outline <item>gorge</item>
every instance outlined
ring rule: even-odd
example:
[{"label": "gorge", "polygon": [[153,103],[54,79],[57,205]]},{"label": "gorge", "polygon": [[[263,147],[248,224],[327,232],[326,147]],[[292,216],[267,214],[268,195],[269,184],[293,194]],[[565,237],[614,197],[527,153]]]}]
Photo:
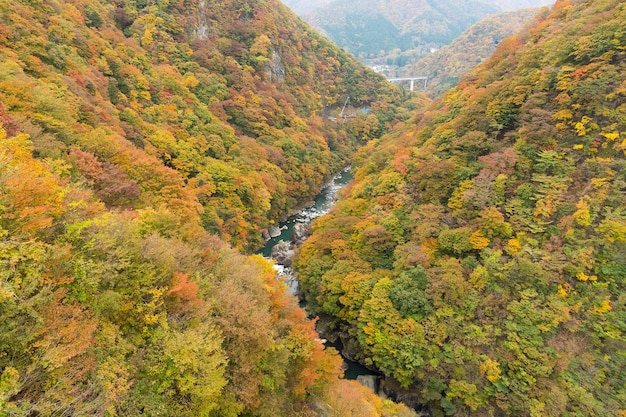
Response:
[{"label": "gorge", "polygon": [[[415,417],[418,412],[433,417],[623,417],[626,412],[626,83],[626,3],[618,0],[561,0],[542,10],[523,31],[498,43],[495,53],[434,102],[395,86],[316,33],[277,0],[0,0],[0,416],[171,417]],[[296,241],[311,234],[300,246],[275,253],[296,269],[309,314],[305,312],[268,260],[254,253],[264,242],[260,229],[276,236],[279,220],[312,199],[328,178],[350,163],[353,178],[329,213],[296,230]],[[380,398],[357,382],[343,378],[342,358],[322,342],[333,338],[346,357],[385,374],[382,391],[414,408]]]}]

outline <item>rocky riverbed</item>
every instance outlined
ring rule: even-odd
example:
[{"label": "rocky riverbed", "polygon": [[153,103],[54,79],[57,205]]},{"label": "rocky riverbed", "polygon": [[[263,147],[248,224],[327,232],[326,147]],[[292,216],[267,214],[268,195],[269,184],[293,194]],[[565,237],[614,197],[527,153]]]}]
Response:
[{"label": "rocky riverbed", "polygon": [[298,293],[297,279],[291,268],[292,259],[295,254],[295,249],[303,243],[310,235],[312,230],[310,224],[313,220],[329,212],[337,201],[337,194],[352,178],[350,167],[346,167],[334,176],[315,198],[312,202],[279,224],[271,226],[262,233],[266,243],[259,253],[266,257],[274,259],[276,264],[275,268],[288,285],[293,293]]}]

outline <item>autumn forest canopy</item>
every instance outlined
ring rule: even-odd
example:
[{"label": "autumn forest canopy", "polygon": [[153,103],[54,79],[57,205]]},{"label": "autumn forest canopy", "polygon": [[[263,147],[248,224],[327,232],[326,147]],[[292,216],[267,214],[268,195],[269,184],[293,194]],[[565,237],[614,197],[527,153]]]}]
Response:
[{"label": "autumn forest canopy", "polygon": [[[312,416],[332,409],[336,415],[410,415],[407,409],[378,399],[358,384],[339,381],[341,359],[323,348],[311,322],[276,277],[267,260],[241,255],[231,247],[249,252],[261,245],[261,231],[314,195],[333,172],[347,164],[356,147],[410,114],[398,107],[405,94],[307,28],[277,2],[158,1],[1,1],[0,6],[0,379],[0,415],[23,416],[161,416]],[[326,121],[350,95],[349,111],[367,107],[370,112],[341,125]]]},{"label": "autumn forest canopy", "polygon": [[625,375],[626,184],[626,6],[618,1],[561,1],[550,11],[544,10],[529,29],[502,42],[494,55],[434,105],[382,139],[372,141],[359,152],[355,183],[333,213],[314,224],[315,235],[302,247],[297,261],[300,280],[311,308],[352,343],[352,354],[398,380],[406,389],[417,393],[434,415],[485,416],[623,416],[626,408]]},{"label": "autumn forest canopy", "polygon": [[[435,103],[387,82],[307,26],[277,0],[0,0],[0,416],[261,416],[407,417],[417,415],[405,406],[376,396],[358,383],[342,379],[341,358],[334,349],[325,349],[311,315],[338,336],[351,357],[383,374],[430,416],[626,416],[626,291],[626,6],[618,0],[562,0],[540,12],[524,31],[500,43],[495,54]],[[264,243],[260,233],[312,199],[334,172],[351,163],[356,177],[332,213],[314,222],[314,235],[298,250],[295,263],[308,315],[277,277],[270,261],[252,253]]]}]

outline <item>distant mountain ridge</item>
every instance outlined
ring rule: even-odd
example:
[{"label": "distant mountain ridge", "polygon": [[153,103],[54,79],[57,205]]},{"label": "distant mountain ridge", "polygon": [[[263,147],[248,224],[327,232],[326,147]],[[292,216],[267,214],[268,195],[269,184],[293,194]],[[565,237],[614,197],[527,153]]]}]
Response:
[{"label": "distant mountain ridge", "polygon": [[427,87],[425,92],[430,96],[436,97],[457,84],[460,78],[466,73],[489,57],[495,50],[500,41],[516,33],[536,15],[538,8],[530,8],[511,12],[501,13],[485,17],[473,25],[449,44],[432,54],[428,55],[411,65],[406,66],[403,71],[407,76],[418,74],[428,77]]},{"label": "distant mountain ridge", "polygon": [[282,2],[289,7],[296,13],[301,16],[303,16],[310,12],[333,2],[335,0],[286,0]]},{"label": "distant mountain ridge", "polygon": [[400,0],[337,0],[331,1],[325,0],[306,2],[295,0],[286,0],[286,4],[294,9],[301,17],[334,42],[354,55],[368,66],[390,65],[394,67],[403,67],[414,62],[449,43],[472,25],[484,17],[501,12],[536,6],[551,4],[552,0],[473,0],[460,2],[449,0],[418,0],[414,1]]},{"label": "distant mountain ridge", "polygon": [[537,7],[549,5],[552,5],[556,2],[553,0],[479,0],[479,1],[496,6],[505,11],[510,11],[532,7]]},{"label": "distant mountain ridge", "polygon": [[[531,7],[535,7],[547,5],[551,5],[555,2],[551,0],[477,0],[480,2],[489,5],[497,7],[503,11],[511,11]],[[283,0],[284,3],[300,16],[305,16],[312,11],[326,6],[336,1],[337,0]],[[409,5],[413,2],[405,2]]]},{"label": "distant mountain ridge", "polygon": [[[448,43],[473,23],[485,16],[497,12],[498,8],[473,0],[460,4],[451,0],[423,0],[408,2],[401,0],[337,0],[317,10],[305,17],[313,26],[319,28],[336,43],[356,56],[361,57],[378,54],[381,50],[388,51],[398,48],[405,50],[418,46],[428,44],[439,45]],[[462,13],[454,15],[460,9]]]}]

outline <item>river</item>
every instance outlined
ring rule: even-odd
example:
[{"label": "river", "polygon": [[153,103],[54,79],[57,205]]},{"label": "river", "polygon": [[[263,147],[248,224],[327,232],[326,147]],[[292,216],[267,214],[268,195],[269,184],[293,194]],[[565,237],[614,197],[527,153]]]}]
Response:
[{"label": "river", "polygon": [[[346,167],[334,176],[320,192],[315,198],[313,203],[286,219],[286,221],[279,223],[280,235],[270,238],[258,253],[262,254],[265,258],[272,258],[271,252],[273,247],[281,241],[290,242],[292,238],[293,230],[294,226],[299,223],[309,224],[315,219],[329,212],[335,204],[337,200],[337,193],[352,180],[352,176],[350,167]],[[275,268],[294,294],[298,292],[298,284],[291,270],[283,265],[276,263]]]},{"label": "river", "polygon": [[[337,200],[337,193],[353,179],[349,166],[334,176],[331,180],[320,192],[315,198],[314,203],[295,214],[279,224],[281,231],[280,235],[269,239],[264,246],[258,253],[262,254],[265,258],[271,258],[271,249],[281,241],[289,242],[292,238],[293,228],[296,223],[310,223],[315,219],[329,212],[334,206]],[[364,367],[360,364],[356,362],[350,361],[344,358],[347,365],[344,377],[348,379],[356,380],[359,375],[378,375],[378,374]],[[298,292],[298,284],[290,268],[286,268],[284,265],[276,264],[275,267],[279,274],[285,281],[293,294]],[[331,344],[327,342],[327,346],[332,346],[341,351],[341,345]]]},{"label": "river", "polygon": [[264,256],[270,258],[271,256],[271,249],[282,240],[287,242],[291,240],[293,230],[293,226],[297,223],[310,223],[316,218],[328,213],[337,201],[337,195],[338,191],[350,182],[353,178],[349,167],[346,167],[333,177],[329,183],[325,186],[315,198],[313,204],[305,208],[294,215],[289,217],[286,221],[279,224],[281,231],[279,236],[270,238],[259,252]]},{"label": "river", "polygon": [[[295,214],[279,224],[280,235],[269,239],[261,250],[257,252],[268,258],[272,258],[272,248],[284,242],[291,242],[295,225],[301,223],[309,224],[315,219],[329,212],[336,205],[338,192],[353,179],[349,166],[334,176],[315,198],[314,203]],[[342,355],[345,364],[344,379],[357,380],[372,389],[383,398],[403,402],[417,411],[426,412],[413,397],[411,393],[397,394],[401,388],[398,384],[389,383],[389,379],[377,372],[370,370],[359,363],[348,359]],[[275,268],[289,287],[290,292],[297,295],[299,291],[296,275],[292,270],[284,265],[275,264]],[[325,342],[325,346],[334,348],[341,353],[343,349],[341,341],[338,337],[335,343]],[[295,245],[291,243],[289,249],[293,250]],[[300,305],[306,309],[306,304]]]}]

